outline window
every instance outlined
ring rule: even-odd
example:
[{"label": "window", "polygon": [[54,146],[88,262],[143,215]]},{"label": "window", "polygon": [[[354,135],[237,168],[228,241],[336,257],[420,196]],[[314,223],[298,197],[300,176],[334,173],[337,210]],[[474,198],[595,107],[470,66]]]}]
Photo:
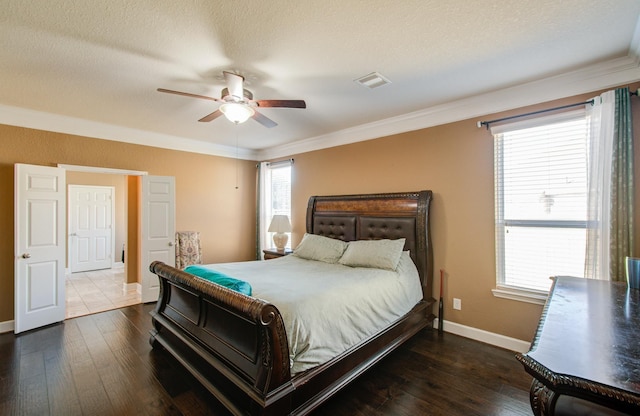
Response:
[{"label": "window", "polygon": [[588,127],[588,120],[584,112],[571,113],[492,128],[495,138],[495,198],[497,283],[496,296],[513,297],[504,294],[515,293],[534,302],[545,298],[551,284],[550,276],[560,275],[584,276],[587,229]]},{"label": "window", "polygon": [[271,201],[271,216],[279,214],[280,215],[287,215],[290,219],[291,211],[291,164],[287,163],[288,164],[270,167],[271,179],[270,193]]},{"label": "window", "polygon": [[[264,162],[261,163],[261,193],[260,202],[261,212],[259,220],[260,234],[260,250],[275,246],[272,239],[274,233],[270,233],[267,231],[274,215],[287,215],[291,220],[291,188],[292,160],[272,163]],[[290,238],[286,246],[288,248],[292,247]]]}]

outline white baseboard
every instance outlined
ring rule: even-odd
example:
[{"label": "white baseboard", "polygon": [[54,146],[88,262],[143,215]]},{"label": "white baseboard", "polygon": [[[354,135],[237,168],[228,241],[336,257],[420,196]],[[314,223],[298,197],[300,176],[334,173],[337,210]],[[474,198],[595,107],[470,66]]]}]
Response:
[{"label": "white baseboard", "polygon": [[[513,338],[498,334],[475,328],[444,320],[443,323],[443,328],[444,332],[447,332],[475,340],[502,348],[516,352],[525,353],[529,351],[530,347],[530,342]],[[434,319],[434,328],[438,328],[438,320]]]},{"label": "white baseboard", "polygon": [[137,282],[133,282],[135,283],[123,283],[123,291],[126,292],[130,291],[135,289],[136,293],[141,293],[141,284]]},{"label": "white baseboard", "polygon": [[13,332],[15,328],[13,319],[10,321],[0,322],[0,333]]}]

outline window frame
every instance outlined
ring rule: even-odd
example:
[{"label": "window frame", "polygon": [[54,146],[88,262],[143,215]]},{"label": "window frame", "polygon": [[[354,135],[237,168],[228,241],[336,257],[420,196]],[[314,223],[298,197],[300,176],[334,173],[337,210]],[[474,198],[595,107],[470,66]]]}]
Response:
[{"label": "window frame", "polygon": [[[291,190],[293,179],[293,168],[294,162],[292,158],[275,162],[261,162],[263,167],[262,171],[260,199],[259,203],[261,208],[261,212],[259,220],[260,246],[260,252],[266,249],[270,249],[274,247],[273,238],[273,233],[267,232],[272,218],[275,213],[282,214],[282,211],[274,212],[272,200],[273,188],[272,174],[275,169],[290,168],[288,204],[290,208],[286,214],[292,222],[291,195]],[[285,248],[291,248],[291,239],[290,237]]]},{"label": "window frame", "polygon": [[504,190],[503,184],[504,180],[504,150],[499,146],[503,143],[496,136],[507,132],[530,128],[539,127],[583,118],[588,127],[588,115],[585,109],[581,109],[533,118],[527,120],[491,126],[491,132],[494,136],[494,165],[495,173],[494,186],[495,220],[496,286],[492,291],[494,296],[502,298],[537,304],[544,304],[548,296],[548,290],[544,290],[507,284],[505,250],[505,227],[524,227],[533,228],[537,227],[552,228],[574,228],[587,229],[588,220],[539,220],[505,219]]}]

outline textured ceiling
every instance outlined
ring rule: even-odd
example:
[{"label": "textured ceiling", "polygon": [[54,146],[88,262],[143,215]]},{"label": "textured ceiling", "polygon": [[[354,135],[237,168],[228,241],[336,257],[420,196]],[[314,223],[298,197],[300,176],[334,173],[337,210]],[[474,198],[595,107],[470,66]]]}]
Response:
[{"label": "textured ceiling", "polygon": [[[566,91],[576,93],[603,86],[603,76],[616,73],[611,82],[632,82],[640,79],[637,56],[640,0],[437,0],[369,1],[234,0],[210,1],[128,0],[54,0],[44,1],[0,0],[0,113],[0,122],[106,138],[222,154],[238,145],[248,159],[284,153],[297,143],[333,144],[388,133],[383,127],[410,114],[448,111],[461,117],[473,115],[469,97],[487,98],[501,91],[527,92],[516,87],[528,84],[540,92],[543,79],[556,91],[538,97],[550,99],[565,92],[561,85],[574,86]],[[222,70],[234,71],[246,77],[245,85],[257,99],[306,99],[307,109],[265,109],[261,111],[280,125],[269,130],[252,120],[237,126],[222,118],[204,124],[196,120],[217,109],[218,103],[156,92],[159,87],[218,97],[224,85]],[[371,91],[352,81],[375,70],[393,82]],[[581,83],[552,83],[579,73]],[[408,129],[422,126],[405,121]],[[487,105],[484,114],[495,109]]]}]

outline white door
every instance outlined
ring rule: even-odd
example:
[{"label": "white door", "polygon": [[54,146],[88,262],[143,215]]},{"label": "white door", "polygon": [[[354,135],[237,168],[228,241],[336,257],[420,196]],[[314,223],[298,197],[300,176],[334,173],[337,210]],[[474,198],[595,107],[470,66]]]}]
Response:
[{"label": "white door", "polygon": [[142,176],[141,197],[141,249],[140,276],[142,276],[141,289],[141,299],[142,303],[157,301],[159,294],[159,284],[158,277],[149,271],[149,266],[151,262],[158,260],[170,265],[175,266],[175,178],[163,176]]},{"label": "white door", "polygon": [[68,199],[69,223],[68,227],[70,260],[69,265],[71,272],[78,272],[111,268],[113,263],[114,241],[114,187],[105,186],[68,185]]},{"label": "white door", "polygon": [[65,229],[66,207],[65,182],[65,170],[61,168],[16,164],[15,169],[14,219],[15,231],[15,284],[14,293],[15,299],[14,332],[18,333],[65,320],[65,260],[66,246]]}]

